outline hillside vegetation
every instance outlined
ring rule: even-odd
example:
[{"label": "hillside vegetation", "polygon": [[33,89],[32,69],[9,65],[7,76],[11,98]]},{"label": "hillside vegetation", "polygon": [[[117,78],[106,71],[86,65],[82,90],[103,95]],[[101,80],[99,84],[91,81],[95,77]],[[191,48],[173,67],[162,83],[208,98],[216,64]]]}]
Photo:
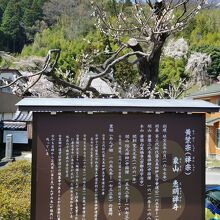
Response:
[{"label": "hillside vegetation", "polygon": [[[88,54],[95,56],[95,62],[100,63],[107,58],[105,55],[99,55],[99,51],[104,51],[106,48],[111,51],[116,47],[116,41],[110,37],[107,37],[96,28],[95,23],[91,16],[92,11],[88,1],[74,1],[66,0],[62,1],[54,0],[49,1],[43,0],[0,0],[0,19],[1,23],[0,30],[0,50],[11,52],[21,57],[35,56],[45,56],[48,50],[52,48],[61,48],[61,56],[58,64],[59,74],[67,72],[71,81],[77,82],[83,62],[84,57]],[[158,86],[166,89],[171,84],[181,79],[188,79],[193,76],[195,77],[198,71],[194,67],[196,62],[204,63],[204,58],[206,63],[204,68],[202,65],[199,69],[204,69],[204,74],[207,74],[210,82],[215,81],[220,72],[220,10],[212,7],[202,10],[195,16],[184,30],[169,37],[174,41],[183,38],[187,43],[187,51],[182,55],[178,56],[164,53],[160,63],[160,70]],[[129,62],[123,62],[115,67],[116,79],[119,85],[126,87],[137,81],[137,70],[129,65]],[[112,22],[114,22],[114,5],[111,0],[107,0],[103,3],[108,12],[112,17]],[[131,1],[127,0],[125,5],[128,11],[131,6]],[[202,53],[210,57],[211,61],[199,55]],[[190,59],[193,54],[198,55],[198,60],[195,56]],[[193,82],[197,83],[196,78]]]}]

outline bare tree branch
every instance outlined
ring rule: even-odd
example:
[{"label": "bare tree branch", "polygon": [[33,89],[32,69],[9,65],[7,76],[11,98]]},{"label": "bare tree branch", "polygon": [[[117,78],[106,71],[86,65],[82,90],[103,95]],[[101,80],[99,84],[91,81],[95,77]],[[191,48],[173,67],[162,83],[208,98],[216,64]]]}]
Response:
[{"label": "bare tree branch", "polygon": [[[28,87],[23,93],[27,92],[28,90],[29,89],[35,85],[39,80],[43,74],[48,75],[52,72],[54,71],[56,65],[60,55],[60,49],[52,49],[50,50],[49,50],[43,67],[42,70],[41,70],[36,73],[32,74],[28,76],[21,76],[17,78],[11,82],[5,85],[1,86],[0,85],[0,89],[7,88],[7,87],[11,87],[23,79],[28,79],[35,76],[39,76],[36,82],[35,82],[29,86]],[[51,63],[52,58],[52,54],[55,54],[55,57],[53,62]]]},{"label": "bare tree branch", "polygon": [[[31,88],[45,75],[49,81],[53,82],[64,95],[88,96],[92,95],[98,97],[102,95],[94,86],[93,82],[98,78],[102,79],[112,75],[113,80],[109,79],[109,83],[113,83],[115,74],[117,70],[117,64],[123,61],[127,61],[131,57],[135,58],[128,61],[134,65],[138,65],[135,69],[139,74],[140,85],[145,85],[154,93],[158,78],[159,72],[159,65],[163,47],[167,39],[171,33],[182,30],[188,23],[192,17],[196,15],[206,2],[206,0],[199,0],[191,2],[188,0],[163,0],[159,1],[155,0],[134,0],[131,6],[127,7],[120,1],[114,1],[113,7],[115,11],[114,17],[111,13],[106,12],[102,6],[95,1],[90,0],[94,11],[93,14],[96,20],[96,25],[104,35],[112,39],[118,44],[118,49],[112,52],[105,51],[102,53],[82,54],[82,66],[80,70],[82,76],[86,76],[85,82],[79,83],[70,79],[64,75],[53,74],[60,55],[60,50],[56,49],[48,51],[44,66],[42,70],[29,76],[23,76],[18,78],[6,85],[0,87],[3,88],[15,85],[23,78],[27,79],[36,76],[38,76],[35,82],[27,86],[25,93]],[[173,96],[177,96],[177,91],[182,89],[182,86],[185,82],[172,86],[168,95]],[[105,54],[105,61],[96,65],[94,61],[95,56],[99,56]],[[147,92],[150,98],[151,93]]]}]

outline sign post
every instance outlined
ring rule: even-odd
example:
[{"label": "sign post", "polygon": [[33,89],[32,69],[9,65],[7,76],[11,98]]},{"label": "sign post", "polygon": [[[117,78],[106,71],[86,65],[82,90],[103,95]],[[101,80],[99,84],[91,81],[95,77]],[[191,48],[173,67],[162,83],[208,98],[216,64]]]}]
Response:
[{"label": "sign post", "polygon": [[[124,104],[125,100],[111,100],[109,104],[104,100],[93,100],[94,104],[87,100],[73,100],[67,105],[60,100],[53,100],[52,105],[44,106],[41,99],[33,105],[28,99],[18,104],[20,110],[30,108],[34,111],[33,144],[32,212],[31,216],[32,220],[57,219],[63,220],[70,219],[106,220],[117,219],[162,220],[166,219],[173,220],[187,220],[204,219],[205,160],[205,116],[204,111],[216,111],[218,107],[204,102],[175,102],[165,106],[161,100],[150,101],[146,100],[130,100],[130,104]],[[43,109],[50,109],[50,112],[42,112]],[[197,114],[187,114],[192,111]]]},{"label": "sign post", "polygon": [[5,156],[2,160],[2,162],[8,162],[13,160],[13,136],[12,134],[8,134],[6,137],[5,148]]}]

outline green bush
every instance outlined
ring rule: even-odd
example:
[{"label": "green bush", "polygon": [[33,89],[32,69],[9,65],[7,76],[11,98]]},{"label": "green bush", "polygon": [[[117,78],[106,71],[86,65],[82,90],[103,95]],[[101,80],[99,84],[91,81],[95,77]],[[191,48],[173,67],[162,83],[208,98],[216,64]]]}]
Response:
[{"label": "green bush", "polygon": [[161,59],[160,68],[159,80],[158,85],[160,87],[166,89],[170,86],[169,85],[179,81],[180,79],[184,79],[188,77],[185,72],[185,67],[186,63],[185,59],[181,58],[180,59],[176,59],[169,57],[163,57],[163,59]]},{"label": "green bush", "polygon": [[[61,54],[60,58],[58,62],[58,68],[61,68],[64,72],[67,70],[71,72],[74,77],[79,73],[79,68],[81,65],[82,58],[82,54],[91,54],[92,56],[94,50],[103,51],[105,48],[105,39],[101,33],[97,31],[95,32],[91,32],[85,37],[80,37],[76,39],[72,40],[66,39],[65,34],[60,27],[61,26],[57,26],[50,29],[45,29],[42,33],[35,35],[35,40],[33,44],[25,47],[22,52],[21,56],[31,56],[29,55],[46,56],[48,49],[61,48]],[[101,62],[100,57],[99,57],[94,61]]]},{"label": "green bush", "polygon": [[30,212],[31,178],[31,166],[30,162],[26,161],[18,161],[8,165],[4,168],[0,170],[0,220],[26,220],[30,219]]},{"label": "green bush", "polygon": [[183,30],[183,31],[176,34],[176,37],[184,37],[188,42],[190,46],[201,46],[205,45],[214,46],[216,47],[220,45],[220,14],[218,9],[207,9],[199,12],[189,23],[186,29]]}]

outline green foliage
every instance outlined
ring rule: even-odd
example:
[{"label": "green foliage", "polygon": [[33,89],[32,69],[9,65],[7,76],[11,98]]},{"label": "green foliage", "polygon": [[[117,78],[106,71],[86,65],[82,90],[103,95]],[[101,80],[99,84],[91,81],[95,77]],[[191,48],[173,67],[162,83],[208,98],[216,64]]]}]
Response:
[{"label": "green foliage", "polygon": [[8,165],[4,168],[0,170],[0,190],[1,194],[0,199],[0,219],[9,220],[30,220],[30,204],[31,182],[31,166],[30,162],[24,161],[18,161]]},{"label": "green foliage", "polygon": [[12,52],[20,52],[24,45],[32,36],[35,32],[30,32],[30,28],[35,25],[35,21],[42,19],[42,7],[45,0],[10,0],[8,1],[0,0],[0,29],[3,35],[0,39],[0,50],[4,50]]},{"label": "green foliage", "polygon": [[131,84],[135,84],[139,81],[138,80],[139,75],[137,70],[135,69],[134,69],[133,65],[128,62],[128,60],[125,60],[125,61],[118,63],[115,67],[115,74],[114,76],[117,82],[124,90],[128,89],[128,88]]},{"label": "green foliage", "polygon": [[208,71],[209,76],[213,79],[216,79],[220,74],[220,46],[216,46],[204,45],[202,46],[195,46],[191,48],[191,51],[194,51],[208,54],[209,55],[210,55],[212,62],[210,66],[209,66],[207,71]]},{"label": "green foliage", "polygon": [[11,51],[13,52],[20,51],[23,46],[24,40],[24,34],[21,24],[20,26],[21,12],[20,7],[18,2],[15,0],[10,0],[8,3],[6,8],[3,14],[1,28],[0,27],[3,36],[0,40],[0,44],[3,48],[2,49]]},{"label": "green foliage", "polygon": [[7,0],[0,0],[0,7],[2,10],[3,12],[5,10],[9,1]]},{"label": "green foliage", "polygon": [[115,0],[108,0],[106,4],[106,8],[108,8],[108,12],[112,15],[116,15],[118,12],[117,1]]},{"label": "green foliage", "polygon": [[187,39],[190,46],[201,46],[206,45],[219,46],[220,44],[220,16],[219,9],[207,9],[201,11],[192,20],[188,25],[188,27],[181,32],[177,34],[177,37],[182,36],[186,39]]},{"label": "green foliage", "polygon": [[208,9],[200,11],[195,18],[193,18],[186,29],[177,35],[177,37],[182,36],[188,41],[190,48],[190,49],[189,53],[196,52],[206,53],[206,54],[210,55],[212,62],[210,66],[209,66],[207,70],[209,75],[212,79],[216,79],[216,78],[220,73],[220,46],[219,48],[220,42],[220,16],[219,9]]},{"label": "green foliage", "polygon": [[[45,56],[48,50],[52,48],[60,48],[62,52],[61,51],[61,56],[58,63],[58,67],[65,71],[67,70],[72,72],[74,78],[79,72],[79,68],[82,63],[82,55],[85,54],[91,55],[95,55],[104,50],[106,46],[107,42],[106,38],[98,31],[94,32],[90,32],[86,37],[81,37],[77,39],[73,40],[67,40],[65,34],[62,30],[59,25],[50,29],[46,29],[41,33],[36,35],[35,39],[33,44],[24,48],[22,52],[22,56],[36,55],[39,56]],[[96,56],[93,62],[100,62],[104,61],[104,57],[100,56]],[[75,79],[70,79],[73,80]]]},{"label": "green foliage", "polygon": [[40,0],[20,0],[19,5],[21,9],[22,13],[22,21],[24,24],[26,28],[34,25],[36,21],[42,19],[43,13],[42,8],[44,1],[45,0],[38,1]]},{"label": "green foliage", "polygon": [[[117,45],[110,39],[98,31],[94,32],[90,32],[84,37],[80,37],[74,40],[67,40],[65,34],[59,24],[58,26],[48,29],[44,30],[41,34],[37,34],[33,44],[24,48],[22,52],[22,56],[36,55],[39,56],[45,56],[48,50],[52,48],[61,48],[61,54],[60,58],[58,62],[58,66],[63,72],[68,71],[72,73],[70,78],[67,80],[74,82],[79,74],[80,68],[83,63],[83,55],[86,55],[88,57],[93,57],[93,63],[98,64],[102,64],[109,57],[102,53],[107,47],[109,51],[117,49]],[[115,70],[115,77],[119,84],[125,89],[130,83],[135,83],[137,80],[137,70],[133,69],[133,66],[126,61],[116,65]]]},{"label": "green foliage", "polygon": [[116,0],[109,0],[105,2],[104,1],[104,5],[103,3],[102,6],[106,12],[110,14],[112,16],[117,16],[121,11],[125,12],[129,12],[131,15],[131,10],[129,10],[130,6],[132,6],[132,2],[131,0],[127,0],[123,1],[125,0],[120,1]]},{"label": "green foliage", "polygon": [[132,6],[132,1],[130,0],[125,0],[125,6]]},{"label": "green foliage", "polygon": [[0,25],[2,23],[3,11],[0,7]]},{"label": "green foliage", "polygon": [[[83,55],[91,56],[95,56],[93,63],[103,63],[108,57],[102,54],[97,55],[108,47],[109,51],[116,49],[116,44],[112,39],[106,38],[99,32],[94,30],[93,21],[89,18],[90,10],[88,1],[84,0],[77,4],[76,8],[66,8],[64,3],[61,4],[63,13],[58,13],[58,19],[53,20],[50,27],[35,35],[36,30],[31,27],[36,26],[35,20],[42,20],[42,6],[45,0],[17,0],[18,8],[20,7],[21,20],[25,29],[25,43],[29,42],[33,40],[33,44],[25,47],[22,52],[22,56],[36,55],[41,56],[45,56],[48,50],[52,48],[61,48],[61,56],[58,63],[58,67],[64,72],[68,70],[72,72],[70,81],[75,81],[80,71],[80,67],[83,63]],[[209,9],[199,12],[197,16],[191,20],[187,28],[175,37],[183,36],[188,42],[192,50],[200,52],[205,52],[211,55],[212,63],[208,70],[209,74],[216,77],[219,73],[219,51],[218,47],[220,44],[220,14],[218,9]],[[161,60],[160,69],[159,83],[162,88],[167,88],[170,82],[186,77],[184,70],[186,63],[184,59],[175,60],[171,58],[165,58]],[[115,76],[120,85],[126,88],[129,83],[137,82],[137,71],[126,61],[115,66]],[[126,14],[130,14],[131,6],[133,1],[127,0],[120,1],[116,0],[97,0],[107,11],[111,18],[111,23],[115,22],[115,15],[122,9]],[[11,1],[0,0],[0,7],[4,13]],[[2,44],[6,32],[3,28],[0,34],[0,48],[7,43]],[[56,7],[56,5],[50,6],[52,13]],[[205,45],[209,45],[210,49],[204,49]],[[51,0],[51,2],[60,2]],[[126,4],[123,7],[122,2]],[[128,20],[132,19],[130,16]]]},{"label": "green foliage", "polygon": [[185,73],[185,69],[186,61],[183,59],[176,59],[169,57],[164,57],[161,61],[160,66],[160,70],[158,86],[165,89],[168,88],[169,85],[174,83],[178,81],[182,78],[187,78],[187,76]]},{"label": "green foliage", "polygon": [[18,35],[20,30],[19,25],[21,13],[20,15],[20,9],[19,5],[16,0],[10,0],[3,15],[1,29],[5,35],[13,39],[15,39],[17,35]]},{"label": "green foliage", "polygon": [[26,9],[24,13],[23,17],[22,21],[23,20],[25,26],[30,27],[33,25],[34,25],[35,22],[39,16],[38,12],[34,10],[32,9],[34,8],[29,8],[31,9]]}]

